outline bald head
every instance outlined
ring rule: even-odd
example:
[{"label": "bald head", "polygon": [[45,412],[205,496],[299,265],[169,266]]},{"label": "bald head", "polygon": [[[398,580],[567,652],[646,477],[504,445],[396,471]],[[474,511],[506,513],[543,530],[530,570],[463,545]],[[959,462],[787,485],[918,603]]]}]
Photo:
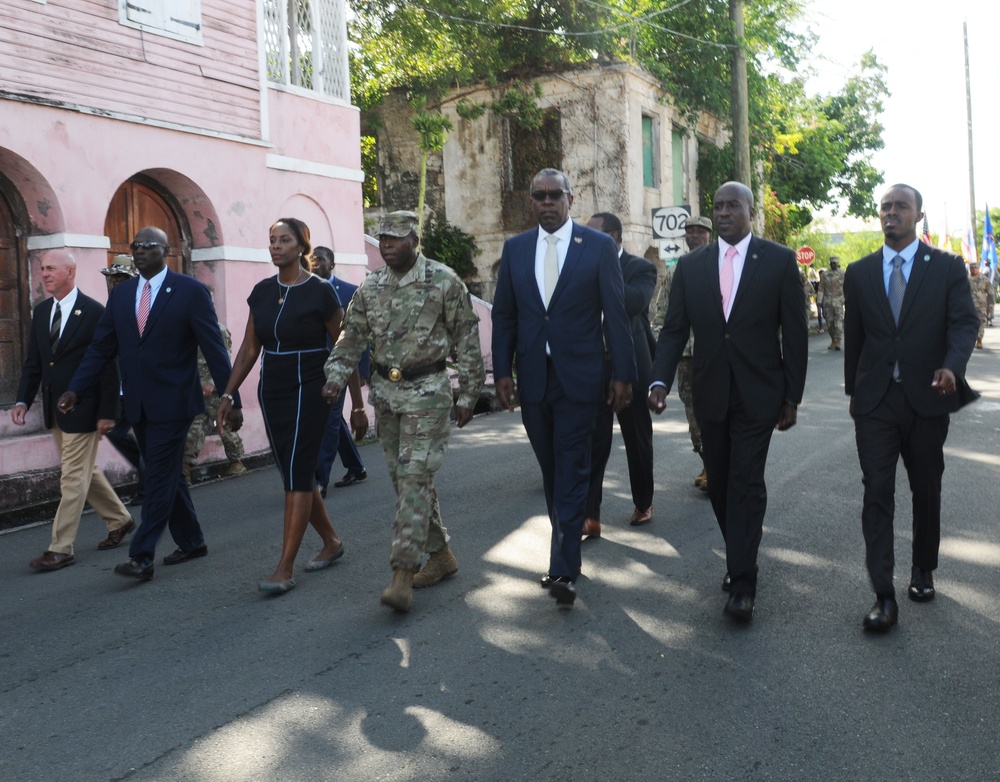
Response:
[{"label": "bald head", "polygon": [[46,292],[58,300],[62,299],[72,291],[75,286],[76,263],[72,254],[64,248],[55,248],[44,252],[41,257],[41,270],[43,286]]}]

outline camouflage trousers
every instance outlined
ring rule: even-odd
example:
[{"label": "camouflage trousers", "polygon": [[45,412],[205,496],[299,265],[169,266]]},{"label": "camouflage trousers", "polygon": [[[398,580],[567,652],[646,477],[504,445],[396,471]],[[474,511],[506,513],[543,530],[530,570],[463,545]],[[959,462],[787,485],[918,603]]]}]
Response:
[{"label": "camouflage trousers", "polygon": [[[192,469],[197,468],[199,455],[204,446],[207,432],[214,432],[216,417],[220,400],[218,394],[213,394],[206,402],[206,409],[204,413],[195,417],[189,430],[185,447],[184,465]],[[228,461],[233,462],[241,460],[245,454],[243,442],[238,433],[230,431],[227,425],[221,438]]]},{"label": "camouflage trousers", "polygon": [[832,342],[842,343],[843,333],[844,304],[843,300],[824,301],[824,312],[827,322],[827,330],[830,336]]},{"label": "camouflage trousers", "polygon": [[982,309],[978,309],[977,314],[979,318],[979,324],[977,340],[981,342],[984,336],[986,324],[989,316],[989,311],[988,307],[983,307]]},{"label": "camouflage trousers", "polygon": [[438,499],[434,485],[434,475],[442,464],[450,432],[450,409],[436,409],[399,413],[392,412],[389,408],[378,405],[375,412],[379,436],[392,482],[398,498],[392,529],[390,564],[393,569],[418,571],[424,551],[432,554],[447,546],[449,536],[442,523]]},{"label": "camouflage trousers", "polygon": [[691,356],[684,356],[680,361],[677,368],[677,374],[678,394],[684,406],[689,426],[690,435],[694,451],[700,454],[702,450],[702,439],[700,429],[695,417],[693,405],[692,384],[693,371],[692,360]]}]

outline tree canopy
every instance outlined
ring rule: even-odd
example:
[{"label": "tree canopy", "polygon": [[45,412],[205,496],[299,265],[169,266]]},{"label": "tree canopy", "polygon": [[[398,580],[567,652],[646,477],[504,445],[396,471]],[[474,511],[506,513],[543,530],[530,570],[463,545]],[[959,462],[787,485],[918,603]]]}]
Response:
[{"label": "tree canopy", "polygon": [[[537,98],[532,81],[541,74],[581,63],[621,61],[639,64],[657,77],[677,108],[689,118],[701,109],[723,118],[730,117],[732,45],[729,0],[410,0],[350,0],[355,13],[349,25],[353,101],[363,110],[376,113],[380,98],[391,90],[404,88],[411,96],[428,98],[431,107],[445,95],[469,85],[487,84],[497,87],[498,100],[490,108],[530,123]],[[883,146],[878,118],[886,92],[883,67],[869,53],[857,73],[836,96],[807,96],[800,75],[800,54],[808,50],[816,37],[801,24],[804,0],[748,0],[745,5],[746,31],[742,45],[747,53],[751,148],[768,187],[794,230],[810,222],[812,208],[842,200],[849,214],[866,216],[872,212],[873,190],[882,180],[871,164],[871,153]],[[731,152],[705,149],[698,173],[705,192],[731,177]],[[481,110],[485,107],[459,105],[460,113]]]}]

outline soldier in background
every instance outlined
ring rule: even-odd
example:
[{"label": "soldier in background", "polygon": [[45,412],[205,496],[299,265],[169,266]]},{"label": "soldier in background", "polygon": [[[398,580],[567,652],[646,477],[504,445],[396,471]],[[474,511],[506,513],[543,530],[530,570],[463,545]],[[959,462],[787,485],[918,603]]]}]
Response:
[{"label": "soldier in background", "polygon": [[[199,348],[198,353],[198,367],[199,377],[205,401],[205,411],[194,418],[188,433],[185,449],[183,470],[189,485],[193,485],[194,472],[198,465],[198,456],[204,446],[206,435],[216,431],[215,424],[220,398],[203,354]],[[245,454],[243,441],[239,434],[232,431],[227,423],[223,429],[221,437],[228,464],[219,474],[224,477],[238,476],[249,472],[242,461]],[[232,344],[231,334],[220,321],[219,326],[227,351],[231,352]]]},{"label": "soldier in background", "polygon": [[[381,603],[401,612],[410,611],[413,587],[428,587],[457,572],[458,564],[448,545],[449,537],[442,523],[433,477],[442,464],[449,435],[453,393],[445,361],[453,354],[457,357],[459,392],[456,409],[457,425],[461,428],[470,421],[485,379],[477,316],[464,283],[451,268],[427,258],[418,251],[417,214],[399,210],[383,216],[378,231],[380,250],[386,266],[370,274],[356,291],[343,323],[342,332],[325,368],[328,384],[322,389],[325,400],[335,402],[370,341],[372,375],[369,399],[375,410],[377,430],[398,499],[393,527],[390,563],[393,572],[390,586],[382,592]],[[424,551],[431,556],[421,569]]]},{"label": "soldier in background", "polygon": [[[677,368],[678,394],[684,406],[693,450],[703,459],[701,432],[694,414],[693,399],[691,384],[692,376],[692,357],[694,341],[693,333],[689,338]],[[706,217],[693,217],[688,220],[685,229],[685,235],[688,251],[692,251],[708,244],[712,238],[712,221]],[[673,264],[668,267],[657,304],[657,310],[653,325],[654,334],[658,337],[667,311],[672,280],[677,264]],[[694,485],[707,493],[708,489],[707,471],[704,467],[694,481]]]},{"label": "soldier in background", "polygon": [[983,349],[984,328],[990,316],[990,303],[994,300],[995,296],[992,284],[987,276],[981,273],[979,265],[974,263],[969,266],[970,280],[973,300],[979,320],[976,348]]},{"label": "soldier in background", "polygon": [[817,307],[822,306],[831,340],[828,350],[841,351],[841,345],[845,302],[844,297],[844,272],[840,267],[839,256],[831,256],[829,260],[830,268],[821,275],[819,288],[817,294]]}]

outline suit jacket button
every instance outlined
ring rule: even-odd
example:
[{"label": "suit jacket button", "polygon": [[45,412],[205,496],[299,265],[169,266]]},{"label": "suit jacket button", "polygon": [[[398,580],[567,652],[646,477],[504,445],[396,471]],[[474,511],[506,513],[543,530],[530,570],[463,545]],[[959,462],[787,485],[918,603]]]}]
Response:
[{"label": "suit jacket button", "polygon": [[547,316],[544,316],[544,321],[549,321],[549,316],[545,315]]},{"label": "suit jacket button", "polygon": [[55,361],[50,361],[49,364],[50,367],[54,366]]}]

